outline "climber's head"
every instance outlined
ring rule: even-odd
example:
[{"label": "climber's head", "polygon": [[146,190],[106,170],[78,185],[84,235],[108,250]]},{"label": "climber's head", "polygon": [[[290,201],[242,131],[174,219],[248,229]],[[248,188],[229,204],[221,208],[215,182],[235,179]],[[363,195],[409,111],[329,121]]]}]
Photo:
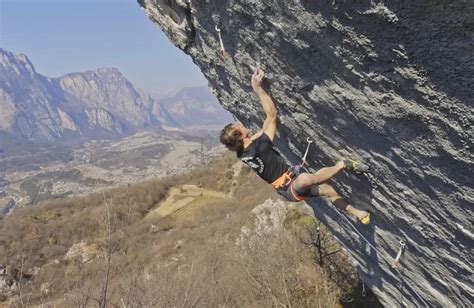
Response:
[{"label": "climber's head", "polygon": [[244,143],[243,139],[248,137],[248,130],[240,123],[232,123],[225,126],[221,131],[220,140],[228,149],[236,152],[243,149]]}]

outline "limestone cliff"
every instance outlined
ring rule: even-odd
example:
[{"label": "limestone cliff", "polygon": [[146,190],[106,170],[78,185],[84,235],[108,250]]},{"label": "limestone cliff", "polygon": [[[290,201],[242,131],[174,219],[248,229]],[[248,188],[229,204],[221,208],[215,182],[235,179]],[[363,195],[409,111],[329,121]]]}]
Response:
[{"label": "limestone cliff", "polygon": [[71,97],[73,100],[77,101],[76,105],[84,106],[88,108],[98,109],[104,109],[113,114],[121,118],[123,122],[138,127],[146,126],[153,124],[154,119],[147,109],[146,102],[127,79],[126,80],[117,68],[101,68],[96,70],[79,73],[74,73],[63,76],[58,79],[59,86],[65,92],[67,97]]},{"label": "limestone cliff", "polygon": [[[472,178],[473,163],[472,142],[474,54],[474,4],[472,0],[448,1],[338,1],[168,0],[139,0],[147,15],[162,28],[174,44],[192,57],[212,86],[222,105],[248,126],[255,129],[262,124],[262,110],[250,88],[251,66],[261,66],[268,72],[266,85],[277,105],[281,121],[276,144],[290,163],[298,163],[306,146],[306,137],[315,140],[309,155],[311,166],[317,168],[348,156],[364,160],[372,166],[369,174],[357,176],[344,173],[337,176],[336,186],[357,205],[373,211],[373,223],[368,227],[357,225],[358,234],[341,214],[322,200],[310,201],[316,215],[349,251],[363,280],[387,306],[433,306],[456,307],[473,305],[474,287],[473,262],[473,206],[474,194]],[[400,240],[406,241],[406,248],[399,269],[393,269],[392,262],[400,247]],[[220,43],[216,26],[221,29],[222,47]]]},{"label": "limestone cliff", "polygon": [[55,100],[49,79],[41,75],[37,74],[33,66],[26,56],[22,55],[17,55],[0,49],[0,129],[9,132],[16,132],[16,135],[24,136],[31,139],[50,139],[59,137],[65,128],[61,126],[61,118],[56,108],[51,102]]}]

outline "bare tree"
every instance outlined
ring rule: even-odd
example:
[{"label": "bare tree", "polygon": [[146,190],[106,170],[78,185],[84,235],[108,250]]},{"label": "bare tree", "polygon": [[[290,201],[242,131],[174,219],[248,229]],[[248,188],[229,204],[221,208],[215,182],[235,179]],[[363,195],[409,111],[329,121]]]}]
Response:
[{"label": "bare tree", "polygon": [[109,288],[111,272],[112,257],[114,253],[117,249],[120,241],[113,241],[113,233],[116,229],[117,225],[117,217],[112,212],[111,208],[113,204],[113,199],[107,200],[104,192],[103,194],[105,209],[101,216],[101,223],[102,229],[104,236],[102,242],[103,247],[105,247],[105,254],[106,264],[104,280],[102,284],[101,293],[98,304],[101,308],[105,308],[107,305],[107,299]]},{"label": "bare tree", "polygon": [[16,282],[16,287],[18,294],[18,300],[13,302],[14,306],[17,307],[28,307],[31,299],[32,293],[27,291],[27,286],[28,285],[24,284],[24,277],[25,259],[24,255],[21,259],[21,261],[20,270],[18,271],[13,267],[11,267],[11,271],[10,275],[14,282]]}]

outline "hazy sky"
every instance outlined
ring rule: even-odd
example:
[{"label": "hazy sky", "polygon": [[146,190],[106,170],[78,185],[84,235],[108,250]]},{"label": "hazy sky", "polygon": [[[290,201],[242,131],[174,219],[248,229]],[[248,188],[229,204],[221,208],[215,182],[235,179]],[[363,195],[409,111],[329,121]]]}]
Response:
[{"label": "hazy sky", "polygon": [[207,84],[202,74],[189,57],[171,43],[157,25],[151,22],[135,0],[0,0],[0,47],[6,50],[27,55],[39,73],[51,77],[56,77],[67,73],[94,69],[100,67],[116,67],[135,85],[145,90],[158,90],[171,87],[181,87]]}]

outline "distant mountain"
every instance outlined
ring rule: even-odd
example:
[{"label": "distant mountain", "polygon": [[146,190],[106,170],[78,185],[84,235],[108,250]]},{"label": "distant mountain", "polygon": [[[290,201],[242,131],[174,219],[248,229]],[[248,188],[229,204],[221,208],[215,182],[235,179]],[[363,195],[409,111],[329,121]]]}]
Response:
[{"label": "distant mountain", "polygon": [[154,99],[161,100],[175,95],[183,88],[173,87],[169,87],[165,88],[156,90],[152,90],[148,92]]},{"label": "distant mountain", "polygon": [[181,126],[163,106],[160,102],[160,99],[155,97],[151,94],[147,94],[145,91],[138,90],[140,94],[145,100],[149,110],[160,122],[163,128],[170,130],[175,130],[181,128]]},{"label": "distant mountain", "polygon": [[103,134],[120,134],[129,133],[141,128],[180,128],[178,122],[152,97],[141,93],[115,68],[100,68],[96,70],[79,73],[73,73],[57,78],[49,78],[37,73],[28,58],[24,55],[16,55],[0,48],[0,130],[15,136],[35,141],[51,141],[72,134],[91,137]]},{"label": "distant mountain", "polygon": [[58,138],[67,129],[74,131],[78,129],[67,115],[58,110],[57,106],[62,99],[61,96],[62,92],[57,90],[50,79],[41,75],[37,74],[33,66],[26,56],[22,55],[15,55],[9,52],[0,49],[0,129],[14,135],[25,137],[29,139],[51,139]]},{"label": "distant mountain", "polygon": [[50,78],[37,73],[33,65],[25,55],[18,55],[0,48],[0,132],[32,141],[50,141],[72,136],[96,137],[126,134],[145,128],[151,128],[172,130],[197,127],[221,125],[233,120],[231,115],[220,106],[217,100],[206,86],[174,90],[154,96],[137,89],[115,68],[104,68],[78,73],[72,73],[56,78]]},{"label": "distant mountain", "polygon": [[161,99],[160,102],[164,107],[179,124],[184,127],[223,125],[233,121],[231,114],[228,111],[224,110],[215,97],[211,92],[209,88],[205,86],[200,87],[184,88],[168,98]]},{"label": "distant mountain", "polygon": [[93,110],[95,111],[87,113],[92,117],[101,116],[95,110],[105,110],[113,115],[119,121],[127,127],[142,127],[151,126],[159,123],[150,113],[147,107],[146,102],[129,81],[115,68],[98,68],[100,69],[78,73],[71,73],[54,80],[63,92],[66,100],[61,105],[68,111],[73,112],[87,110]]}]

